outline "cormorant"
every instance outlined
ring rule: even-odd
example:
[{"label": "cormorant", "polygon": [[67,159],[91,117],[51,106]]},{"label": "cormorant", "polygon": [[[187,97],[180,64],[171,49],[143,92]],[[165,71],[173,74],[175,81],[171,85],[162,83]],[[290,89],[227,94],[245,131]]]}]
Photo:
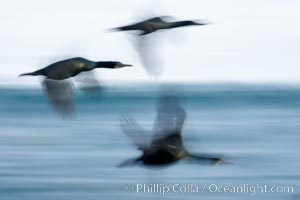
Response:
[{"label": "cormorant", "polygon": [[159,49],[155,49],[156,44],[155,43],[159,38],[152,34],[153,33],[159,30],[167,30],[180,27],[193,26],[207,25],[207,23],[203,23],[189,20],[183,21],[168,21],[173,18],[170,16],[159,16],[161,17],[156,17],[145,20],[131,25],[123,26],[111,29],[113,31],[133,31],[133,33],[138,33],[133,42],[134,46],[140,57],[142,63],[147,73],[151,76],[158,77],[162,72],[162,67],[160,61],[160,54],[158,50]]},{"label": "cormorant", "polygon": [[192,154],[185,149],[182,139],[182,128],[186,117],[186,113],[182,106],[179,104],[178,100],[171,96],[165,96],[160,99],[157,109],[157,114],[153,131],[154,133],[153,137],[150,136],[148,132],[138,125],[134,120],[124,116],[121,120],[121,129],[133,142],[142,153],[138,158],[127,160],[119,165],[119,167],[132,166],[138,164],[149,166],[159,166],[171,164],[184,158],[191,161],[206,165],[230,164],[230,162],[224,160],[222,157],[202,154]]},{"label": "cormorant", "polygon": [[169,16],[159,16],[161,17],[156,17],[152,18],[133,24],[125,26],[115,28],[112,30],[119,31],[140,31],[139,35],[143,36],[154,32],[159,30],[170,29],[187,26],[202,25],[207,25],[206,23],[202,23],[190,20],[181,21],[169,22],[165,20],[172,17]]},{"label": "cormorant", "polygon": [[92,95],[101,91],[98,80],[91,70],[98,68],[106,68],[115,69],[129,66],[133,65],[124,64],[119,62],[113,61],[107,61],[95,62],[84,58],[78,57],[68,59],[59,61],[49,65],[42,69],[33,72],[21,74],[20,76],[44,76],[42,83],[46,95],[47,95],[55,110],[64,117],[71,117],[74,111],[73,100],[72,82],[68,79],[76,76],[80,74],[82,76],[79,81],[81,84],[81,89],[88,94]]},{"label": "cormorant", "polygon": [[75,76],[82,72],[90,71],[97,68],[109,68],[113,69],[120,68],[128,66],[132,66],[133,65],[124,64],[114,61],[104,61],[96,62],[88,60],[84,58],[78,57],[74,58],[72,58],[56,62],[34,72],[21,74],[20,76],[24,76],[28,75],[35,76],[41,75],[46,77],[47,79],[56,80],[62,80],[70,78]]}]

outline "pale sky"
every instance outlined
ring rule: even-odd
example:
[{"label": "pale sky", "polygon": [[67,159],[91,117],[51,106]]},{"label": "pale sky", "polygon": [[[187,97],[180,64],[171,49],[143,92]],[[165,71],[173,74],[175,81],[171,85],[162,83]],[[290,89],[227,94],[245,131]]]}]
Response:
[{"label": "pale sky", "polygon": [[300,83],[300,2],[296,0],[169,0],[148,1],[144,0],[42,0],[1,0],[0,5],[0,42],[1,46],[0,53],[0,85],[39,85],[39,79],[35,77],[17,78],[19,74],[36,70],[62,58],[68,57],[79,56],[98,61],[105,60],[115,60],[134,65],[134,67],[115,70],[97,70],[98,77],[108,82],[116,82],[125,80],[136,81],[151,81],[141,65],[139,58],[124,33],[107,33],[106,29],[135,22],[143,17],[151,16],[151,12],[160,15],[171,15],[180,20],[191,19],[202,19],[213,24],[205,26],[176,29],[162,34],[163,40],[159,40],[158,51],[164,63],[164,71],[160,79],[161,81],[196,82],[233,82]]}]

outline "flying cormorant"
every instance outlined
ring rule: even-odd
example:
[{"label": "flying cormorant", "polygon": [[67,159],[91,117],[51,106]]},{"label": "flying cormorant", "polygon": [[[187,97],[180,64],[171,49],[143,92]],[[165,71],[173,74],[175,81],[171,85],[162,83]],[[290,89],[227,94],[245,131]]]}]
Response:
[{"label": "flying cormorant", "polygon": [[80,80],[82,90],[90,95],[93,93],[101,91],[98,80],[91,70],[98,68],[106,68],[115,69],[129,66],[133,65],[124,64],[114,61],[106,61],[96,62],[79,57],[77,57],[59,61],[49,65],[42,69],[33,72],[21,74],[20,76],[44,76],[42,83],[45,93],[48,97],[56,112],[64,117],[72,117],[74,111],[73,100],[72,82],[68,79],[76,76],[80,74],[82,76]]},{"label": "flying cormorant", "polygon": [[165,20],[168,19],[173,18],[169,16],[159,16],[161,17],[156,17],[152,18],[133,24],[125,26],[118,27],[111,30],[120,31],[140,31],[139,35],[141,36],[149,34],[159,30],[171,29],[181,27],[199,25],[208,25],[205,23],[203,23],[190,20],[181,21],[169,22]]},{"label": "flying cormorant", "polygon": [[170,16],[159,16],[161,17],[156,17],[145,20],[131,25],[123,26],[111,29],[113,31],[130,31],[134,31],[131,33],[137,33],[137,37],[135,34],[133,39],[133,44],[135,48],[138,53],[142,63],[146,71],[150,76],[157,77],[162,74],[162,68],[160,60],[160,55],[159,50],[155,47],[159,44],[155,44],[159,39],[157,35],[152,35],[159,30],[167,30],[180,27],[195,26],[206,25],[209,23],[203,23],[189,20],[183,21],[166,21],[174,18]]},{"label": "flying cormorant", "polygon": [[138,164],[149,166],[161,166],[174,163],[175,162],[185,158],[187,160],[206,165],[228,164],[231,162],[225,161],[221,156],[214,156],[206,154],[192,154],[185,149],[182,139],[182,128],[186,117],[186,113],[182,106],[179,103],[177,99],[171,96],[165,96],[160,99],[157,109],[157,114],[153,131],[154,133],[153,137],[150,136],[148,132],[138,125],[134,120],[124,116],[121,120],[121,129],[132,141],[142,153],[140,157],[133,159],[127,160],[119,165],[119,167],[130,166]]}]

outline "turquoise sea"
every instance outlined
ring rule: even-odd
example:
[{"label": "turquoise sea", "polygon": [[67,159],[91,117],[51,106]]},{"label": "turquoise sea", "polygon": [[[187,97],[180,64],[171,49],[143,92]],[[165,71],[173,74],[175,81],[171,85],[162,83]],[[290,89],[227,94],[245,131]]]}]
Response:
[{"label": "turquoise sea", "polygon": [[139,152],[121,131],[119,125],[119,120],[122,115],[129,115],[147,129],[151,129],[155,118],[156,102],[163,90],[158,86],[137,84],[118,87],[108,87],[105,91],[105,97],[98,99],[90,99],[76,91],[76,117],[72,120],[63,120],[53,112],[41,88],[0,88],[0,200],[62,200],[175,199],[300,199],[300,86],[274,85],[204,84],[200,85],[174,85],[172,90],[181,98],[182,106],[186,109],[187,117],[183,130],[184,145],[190,152],[220,153],[226,155],[235,165],[211,166],[204,166],[179,162],[171,166],[162,168],[131,167],[127,168],[117,168],[118,164],[129,158],[138,156]]}]

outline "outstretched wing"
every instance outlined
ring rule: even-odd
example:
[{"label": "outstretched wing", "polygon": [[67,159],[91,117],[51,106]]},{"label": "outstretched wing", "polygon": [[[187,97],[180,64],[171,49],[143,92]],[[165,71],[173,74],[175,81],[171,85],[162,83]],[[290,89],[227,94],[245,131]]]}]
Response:
[{"label": "outstretched wing", "polygon": [[81,73],[77,76],[75,78],[76,83],[78,83],[78,86],[81,91],[85,93],[88,97],[93,98],[99,98],[103,97],[103,92],[104,88],[102,87],[100,82],[93,71],[86,71],[88,72],[83,72]]},{"label": "outstretched wing", "polygon": [[138,149],[143,151],[148,149],[149,148],[151,143],[151,138],[152,140],[150,133],[148,132],[139,125],[136,121],[129,117],[123,116],[120,120],[120,125],[121,129],[132,141],[137,147]]},{"label": "outstretched wing", "polygon": [[159,36],[154,34],[146,35],[142,37],[134,35],[135,34],[129,34],[128,33],[127,38],[136,52],[140,60],[140,61],[148,75],[155,78],[159,77],[162,73],[163,69],[163,64],[161,55],[162,43],[159,44],[159,49],[158,46],[158,42],[160,42]]},{"label": "outstretched wing", "polygon": [[54,111],[55,111],[64,118],[73,118],[74,114],[74,110],[73,93],[72,84],[70,81],[66,80],[57,81],[57,80],[44,79],[42,83],[44,91],[53,107]]},{"label": "outstretched wing", "polygon": [[160,98],[157,107],[157,114],[155,122],[154,131],[154,136],[153,145],[167,145],[172,148],[180,148],[183,146],[182,141],[182,137],[181,133],[184,122],[186,118],[186,113],[184,109],[180,104],[178,99],[174,96],[164,96]]},{"label": "outstretched wing", "polygon": [[159,39],[157,35],[148,35],[141,37],[137,38],[138,44],[138,52],[142,63],[148,75],[155,77],[155,78],[160,76],[162,74],[163,68],[162,60],[160,54],[161,56],[161,48],[157,48],[158,43]]}]

